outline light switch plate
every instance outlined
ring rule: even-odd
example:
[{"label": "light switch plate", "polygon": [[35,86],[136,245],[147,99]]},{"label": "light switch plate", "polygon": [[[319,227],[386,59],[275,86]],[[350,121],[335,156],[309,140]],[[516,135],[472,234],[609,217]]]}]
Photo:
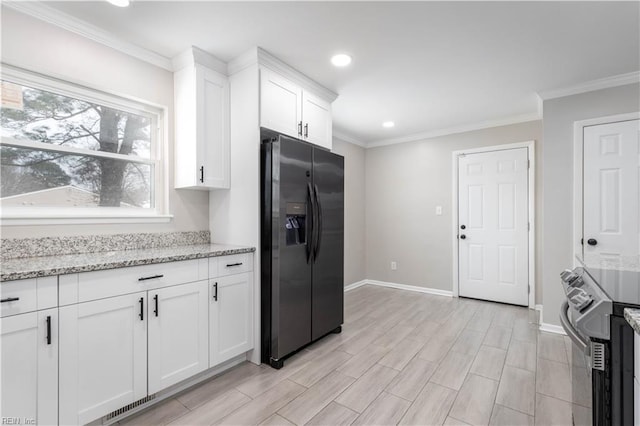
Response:
[{"label": "light switch plate", "polygon": [[436,206],[436,215],[442,215],[442,206]]}]

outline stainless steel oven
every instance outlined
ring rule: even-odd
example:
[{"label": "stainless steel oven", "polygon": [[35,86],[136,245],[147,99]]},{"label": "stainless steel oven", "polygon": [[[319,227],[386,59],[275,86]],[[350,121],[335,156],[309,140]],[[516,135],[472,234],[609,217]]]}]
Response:
[{"label": "stainless steel oven", "polygon": [[609,372],[610,368],[609,361],[610,318],[612,311],[611,300],[595,284],[581,268],[577,268],[573,271],[565,271],[561,276],[566,298],[562,305],[560,319],[563,328],[572,342],[570,361],[570,367],[572,390],[572,412],[574,425],[611,425],[611,402]]}]

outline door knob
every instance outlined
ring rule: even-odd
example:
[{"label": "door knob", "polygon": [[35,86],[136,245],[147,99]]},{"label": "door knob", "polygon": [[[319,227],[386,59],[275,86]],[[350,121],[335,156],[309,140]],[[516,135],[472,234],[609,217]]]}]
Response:
[{"label": "door knob", "polygon": [[467,228],[466,227],[464,224],[459,227],[463,230]]},{"label": "door knob", "polygon": [[596,239],[591,238],[587,240],[587,244],[593,246],[597,245],[597,243],[598,243]]},{"label": "door knob", "polygon": [[460,234],[460,239],[464,239],[462,240],[466,239],[466,235],[462,234],[461,236]]}]

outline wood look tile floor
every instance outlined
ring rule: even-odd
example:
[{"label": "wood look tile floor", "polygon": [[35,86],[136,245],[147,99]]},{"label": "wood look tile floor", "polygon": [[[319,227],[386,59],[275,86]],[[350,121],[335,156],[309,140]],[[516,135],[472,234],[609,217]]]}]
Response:
[{"label": "wood look tile floor", "polygon": [[278,370],[245,362],[217,377],[121,422],[130,425],[292,425],[441,425],[491,424],[498,425],[571,425],[570,344],[567,338],[537,331],[535,313],[525,308],[461,298],[450,298],[367,285],[345,293],[345,321],[342,334],[329,335],[286,360],[283,369]]}]

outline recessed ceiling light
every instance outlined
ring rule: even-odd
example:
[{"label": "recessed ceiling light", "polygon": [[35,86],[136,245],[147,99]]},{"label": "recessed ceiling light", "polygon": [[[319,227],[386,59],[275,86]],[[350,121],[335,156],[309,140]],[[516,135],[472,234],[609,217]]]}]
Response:
[{"label": "recessed ceiling light", "polygon": [[130,3],[129,0],[106,0],[110,3],[116,6],[121,7],[125,7],[129,6]]},{"label": "recessed ceiling light", "polygon": [[395,123],[392,121],[385,121],[387,122],[383,122],[382,125],[385,128],[391,128],[395,126]]},{"label": "recessed ceiling light", "polygon": [[337,67],[344,67],[350,64],[352,60],[352,59],[349,55],[345,54],[336,54],[338,55],[334,55],[331,59],[332,64]]}]

